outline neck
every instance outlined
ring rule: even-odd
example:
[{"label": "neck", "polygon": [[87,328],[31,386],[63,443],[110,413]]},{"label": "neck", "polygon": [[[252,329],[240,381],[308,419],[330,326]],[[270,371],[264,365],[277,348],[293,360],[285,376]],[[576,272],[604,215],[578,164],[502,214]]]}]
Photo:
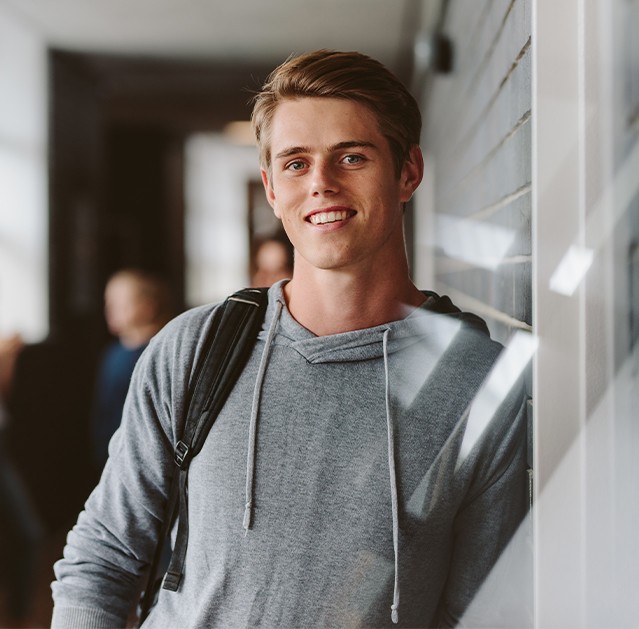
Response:
[{"label": "neck", "polygon": [[290,313],[299,323],[318,336],[341,333],[375,326],[405,318],[412,309],[423,303],[424,296],[411,281],[406,268],[404,273],[399,274],[391,273],[378,274],[373,272],[356,274],[345,271],[330,271],[318,269],[295,270],[291,281],[284,286],[284,293]]},{"label": "neck", "polygon": [[128,349],[135,349],[149,342],[152,337],[159,331],[160,327],[154,324],[144,326],[140,326],[122,333],[120,334],[119,339],[123,346]]}]

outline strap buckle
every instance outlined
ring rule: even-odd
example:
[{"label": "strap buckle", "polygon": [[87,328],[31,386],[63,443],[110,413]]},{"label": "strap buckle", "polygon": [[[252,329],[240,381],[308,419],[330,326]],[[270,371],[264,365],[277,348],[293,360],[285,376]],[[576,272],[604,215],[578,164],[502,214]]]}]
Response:
[{"label": "strap buckle", "polygon": [[176,464],[181,470],[184,465],[190,450],[188,446],[184,442],[180,440],[176,444],[174,452],[174,460]]}]

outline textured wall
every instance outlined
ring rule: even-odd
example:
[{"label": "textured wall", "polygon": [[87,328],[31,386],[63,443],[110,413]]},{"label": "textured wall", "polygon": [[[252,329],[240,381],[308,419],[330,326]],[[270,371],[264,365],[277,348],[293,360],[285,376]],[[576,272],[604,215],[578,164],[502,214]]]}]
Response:
[{"label": "textured wall", "polygon": [[530,0],[451,0],[445,15],[443,31],[453,44],[453,65],[451,73],[435,75],[423,89],[425,127],[422,145],[426,155],[427,171],[424,184],[427,189],[417,201],[415,272],[418,283],[424,283],[423,278],[434,279],[434,290],[450,295],[456,303],[483,316],[489,324],[493,336],[504,342],[514,328],[530,329],[531,323],[531,7]]},{"label": "textured wall", "polygon": [[[639,23],[639,0],[616,0],[612,4],[612,58],[609,72],[612,97],[611,110],[612,144],[614,177],[613,181],[615,202],[613,219],[616,223],[614,238],[614,263],[615,275],[614,298],[618,314],[615,323],[615,363],[618,368],[626,358],[631,348],[639,343],[639,183],[639,173],[637,169],[639,146],[639,39],[636,34]],[[624,177],[627,170],[629,176]]]}]

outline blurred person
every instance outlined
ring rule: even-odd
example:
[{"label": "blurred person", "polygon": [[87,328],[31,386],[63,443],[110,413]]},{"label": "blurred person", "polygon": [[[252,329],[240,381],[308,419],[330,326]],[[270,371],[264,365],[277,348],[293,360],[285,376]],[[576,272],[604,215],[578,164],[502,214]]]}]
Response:
[{"label": "blurred person", "polygon": [[5,401],[8,397],[13,383],[17,358],[24,347],[24,342],[19,334],[12,334],[14,335],[0,337],[0,399]]},{"label": "blurred person", "polygon": [[254,256],[255,264],[255,269],[252,278],[251,285],[254,287],[267,287],[283,279],[291,279],[293,270],[293,247],[285,236],[273,235],[258,241]]},{"label": "blurred person", "polygon": [[0,583],[6,594],[6,612],[11,627],[27,627],[32,611],[38,564],[44,532],[39,516],[36,512],[26,488],[10,459],[5,442],[5,431],[10,420],[7,404],[13,385],[16,361],[24,346],[23,342],[19,335],[0,337]]},{"label": "blurred person", "polygon": [[104,294],[104,313],[108,330],[115,337],[102,354],[98,368],[93,409],[92,429],[94,460],[97,470],[101,471],[108,456],[108,444],[120,423],[132,373],[136,363],[151,339],[171,318],[172,312],[169,288],[165,280],[148,272],[137,269],[123,269],[113,274],[107,281]]},{"label": "blurred person", "polygon": [[[162,587],[143,627],[248,627],[379,626],[436,627],[456,625],[526,512],[525,415],[521,390],[515,386],[495,403],[496,412],[482,430],[466,432],[470,406],[503,349],[490,339],[485,321],[461,311],[446,297],[417,289],[410,278],[404,238],[403,211],[423,177],[418,104],[399,80],[377,61],[358,53],[321,50],[290,58],[273,72],[255,99],[253,117],[266,196],[296,250],[292,278],[270,286],[266,316],[254,349],[188,474],[188,548],[176,592]],[[157,543],[174,467],[173,459],[192,375],[217,305],[191,309],[160,331],[136,367],[121,429],[116,434],[102,479],[68,538],[63,560],[55,563],[53,628],[124,626]]]}]

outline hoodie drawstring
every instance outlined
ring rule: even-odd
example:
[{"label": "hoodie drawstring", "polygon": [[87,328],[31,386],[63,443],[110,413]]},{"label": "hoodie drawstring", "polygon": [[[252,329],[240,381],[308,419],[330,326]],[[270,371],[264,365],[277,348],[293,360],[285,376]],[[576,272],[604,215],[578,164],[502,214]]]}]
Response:
[{"label": "hoodie drawstring", "polygon": [[271,321],[268,331],[264,349],[261,358],[255,386],[252,404],[249,431],[249,437],[247,457],[246,482],[246,499],[243,523],[243,527],[246,535],[251,525],[253,508],[254,470],[255,466],[257,421],[259,412],[259,407],[263,382],[268,362],[268,358],[283,306],[282,302],[276,301],[276,310]]},{"label": "hoodie drawstring", "polygon": [[[390,389],[388,347],[388,337],[391,329],[385,329],[383,336],[383,349],[385,380],[385,399],[387,426],[388,458],[390,481],[394,557],[394,584],[393,603],[391,607],[391,618],[393,623],[397,624],[399,619],[398,612],[400,596],[399,577],[399,524],[397,483],[394,448],[394,430],[390,404]],[[282,310],[283,305],[279,300],[276,304],[276,310],[270,324],[260,362],[253,396],[250,421],[246,476],[246,498],[243,525],[246,535],[250,529],[252,518],[253,506],[254,475],[256,452],[256,442],[257,424],[262,388],[270,351]]]},{"label": "hoodie drawstring", "polygon": [[388,336],[391,330],[387,328],[384,332],[383,337],[383,348],[385,379],[385,396],[387,427],[388,453],[388,462],[390,478],[390,482],[392,517],[394,559],[394,584],[393,603],[391,607],[391,618],[393,623],[397,624],[399,619],[398,610],[400,597],[399,578],[399,527],[397,483],[394,448],[394,430],[390,407],[390,387],[388,357]]}]

